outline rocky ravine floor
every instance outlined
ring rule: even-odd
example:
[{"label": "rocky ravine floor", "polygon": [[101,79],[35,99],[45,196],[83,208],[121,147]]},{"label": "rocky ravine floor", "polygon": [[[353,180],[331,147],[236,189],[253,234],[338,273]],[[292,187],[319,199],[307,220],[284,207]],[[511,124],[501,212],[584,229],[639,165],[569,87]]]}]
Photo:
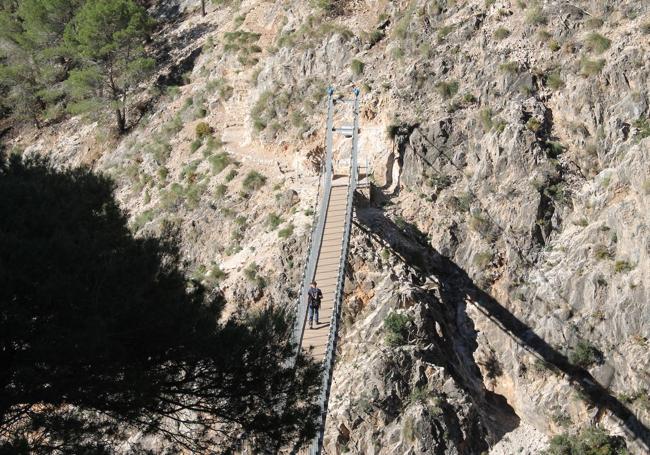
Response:
[{"label": "rocky ravine floor", "polygon": [[[361,158],[372,165],[375,188],[371,203],[360,199],[350,258],[345,313],[326,434],[326,448],[332,453],[537,453],[550,435],[596,424],[625,437],[633,453],[645,452],[637,439],[650,424],[648,288],[650,284],[648,221],[650,184],[649,7],[645,2],[548,1],[535,6],[516,1],[346,2],[328,12],[303,1],[265,2],[251,0],[211,7],[202,19],[194,2],[155,2],[152,11],[168,24],[156,35],[153,47],[165,64],[158,79],[169,85],[159,97],[152,91],[149,111],[126,137],[114,138],[102,124],[74,118],[39,131],[19,131],[9,139],[10,147],[52,155],[61,165],[85,163],[116,177],[118,199],[131,214],[134,230],[144,235],[173,227],[180,230],[189,274],[225,291],[232,313],[262,304],[292,305],[298,284],[317,183],[316,171],[323,148],[324,90],[330,84],[343,91],[362,87]],[[583,378],[562,371],[562,358],[578,364],[596,380],[607,405],[595,405],[579,387]],[[407,315],[407,343],[397,346],[386,344],[386,316],[395,311]],[[211,127],[213,139],[197,141],[196,126],[203,121]],[[616,415],[621,406],[631,418],[625,423]],[[181,15],[168,16],[178,6]]]}]

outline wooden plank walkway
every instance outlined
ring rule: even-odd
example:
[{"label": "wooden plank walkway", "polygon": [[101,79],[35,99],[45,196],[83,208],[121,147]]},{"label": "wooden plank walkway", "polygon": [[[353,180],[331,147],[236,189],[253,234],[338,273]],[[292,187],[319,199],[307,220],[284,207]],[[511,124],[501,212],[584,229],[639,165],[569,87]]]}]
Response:
[{"label": "wooden plank walkway", "polygon": [[349,186],[349,176],[334,176],[325,221],[324,232],[318,258],[315,274],[315,280],[323,295],[319,315],[319,324],[315,324],[311,330],[306,322],[302,342],[302,349],[307,350],[314,349],[310,352],[316,361],[322,361],[325,357],[329,335],[331,319],[334,307],[337,281],[341,259],[342,244],[345,227],[345,219]]}]

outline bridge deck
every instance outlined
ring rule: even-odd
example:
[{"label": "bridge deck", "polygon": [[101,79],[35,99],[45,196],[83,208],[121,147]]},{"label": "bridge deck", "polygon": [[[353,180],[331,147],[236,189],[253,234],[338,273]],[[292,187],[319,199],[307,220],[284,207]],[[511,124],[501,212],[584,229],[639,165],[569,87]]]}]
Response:
[{"label": "bridge deck", "polygon": [[315,275],[315,280],[323,294],[319,317],[319,324],[315,324],[311,330],[306,323],[302,340],[302,348],[306,350],[312,349],[312,355],[316,361],[322,361],[325,356],[329,336],[331,319],[335,303],[335,294],[341,259],[342,244],[345,227],[345,217],[349,186],[349,176],[336,176],[333,181],[325,221],[324,232],[319,252]]}]

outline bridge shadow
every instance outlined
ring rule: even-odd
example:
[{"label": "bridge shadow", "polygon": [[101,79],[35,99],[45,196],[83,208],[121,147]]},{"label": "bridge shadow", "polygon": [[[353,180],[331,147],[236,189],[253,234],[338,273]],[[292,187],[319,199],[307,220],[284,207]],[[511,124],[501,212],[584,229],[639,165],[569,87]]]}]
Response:
[{"label": "bridge shadow", "polygon": [[[413,225],[403,222],[398,225],[386,216],[383,210],[371,206],[366,198],[357,193],[356,198],[357,215],[355,225],[378,242],[391,249],[399,259],[416,271],[415,281],[424,284],[428,278],[439,282],[440,301],[446,308],[448,318],[454,318],[452,326],[458,323],[459,314],[471,322],[466,312],[466,304],[471,304],[520,345],[555,371],[564,375],[584,400],[599,409],[598,415],[607,410],[615,417],[633,439],[647,451],[650,446],[650,430],[622,403],[594,379],[587,370],[571,363],[565,355],[555,349],[524,322],[520,320],[494,298],[474,283],[465,270],[433,248],[424,234]],[[458,345],[451,340],[447,340],[449,359],[473,362],[473,356],[455,352]],[[461,329],[449,335],[465,337],[464,344],[477,348],[473,326],[469,331]],[[450,361],[450,371],[457,379],[460,369],[471,368],[480,380],[481,375],[476,364],[468,366]],[[462,377],[460,383],[475,389],[476,384],[467,384],[467,380]],[[488,400],[501,397],[493,397],[487,396]]]}]

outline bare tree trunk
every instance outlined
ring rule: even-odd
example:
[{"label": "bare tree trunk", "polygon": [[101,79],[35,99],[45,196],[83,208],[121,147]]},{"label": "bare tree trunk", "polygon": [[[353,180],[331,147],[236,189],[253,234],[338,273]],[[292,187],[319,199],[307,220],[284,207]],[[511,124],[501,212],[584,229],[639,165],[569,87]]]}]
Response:
[{"label": "bare tree trunk", "polygon": [[206,7],[205,0],[201,0],[202,15],[203,17],[206,16]]},{"label": "bare tree trunk", "polygon": [[126,129],[126,124],[124,116],[122,111],[118,106],[115,110],[117,126],[120,134],[124,133]]}]

